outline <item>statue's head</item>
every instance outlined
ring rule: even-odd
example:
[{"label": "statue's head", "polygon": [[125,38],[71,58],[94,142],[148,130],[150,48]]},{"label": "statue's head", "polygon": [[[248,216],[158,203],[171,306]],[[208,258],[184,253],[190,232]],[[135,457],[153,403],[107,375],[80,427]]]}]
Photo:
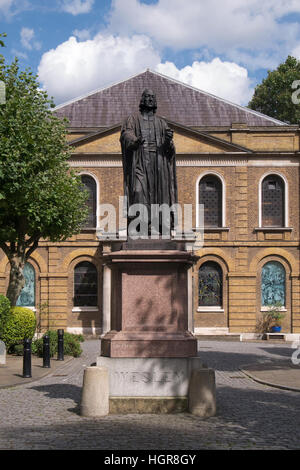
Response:
[{"label": "statue's head", "polygon": [[157,107],[157,102],[155,93],[151,90],[149,89],[145,89],[142,94],[139,107],[141,112],[144,110],[152,110],[155,114]]}]

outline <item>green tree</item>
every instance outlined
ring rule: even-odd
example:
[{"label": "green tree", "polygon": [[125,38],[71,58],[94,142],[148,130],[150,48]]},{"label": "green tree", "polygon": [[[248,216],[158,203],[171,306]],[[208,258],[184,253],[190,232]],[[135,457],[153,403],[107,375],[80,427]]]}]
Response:
[{"label": "green tree", "polygon": [[268,75],[255,89],[254,95],[248,105],[249,108],[257,111],[285,122],[289,122],[293,124],[298,124],[300,120],[300,104],[293,103],[292,96],[295,90],[291,87],[295,81],[300,80],[300,61],[289,55],[285,62],[279,65],[277,69],[273,71],[268,71]]},{"label": "green tree", "polygon": [[[5,45],[4,41],[0,39],[0,43],[0,47],[5,47]],[[0,38],[2,37],[6,37],[7,36],[6,33],[0,33]]]},{"label": "green tree", "polygon": [[8,258],[10,265],[9,285],[6,295],[14,307],[25,282],[23,272],[24,265],[37,246],[41,238],[53,242],[62,241],[78,232],[87,215],[86,202],[87,192],[83,190],[79,177],[69,169],[68,162],[70,151],[66,141],[66,123],[56,118],[50,109],[55,105],[45,92],[40,89],[37,78],[29,69],[21,71],[16,58],[10,66],[5,64],[4,58],[0,56],[0,80],[4,81],[6,86],[6,103],[0,106],[0,247]]}]

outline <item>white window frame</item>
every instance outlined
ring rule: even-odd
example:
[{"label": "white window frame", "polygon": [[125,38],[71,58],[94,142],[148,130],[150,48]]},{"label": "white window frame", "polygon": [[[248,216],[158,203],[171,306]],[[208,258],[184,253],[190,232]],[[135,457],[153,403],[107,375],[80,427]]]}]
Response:
[{"label": "white window frame", "polygon": [[[73,271],[73,281],[72,279],[73,287],[73,300],[75,297],[75,269],[80,263],[84,262],[88,262],[93,265],[96,269],[97,273],[97,279],[99,279],[99,275],[98,268],[92,261],[86,260],[82,260],[77,262],[74,266]],[[73,302],[72,312],[93,311],[99,311],[99,306],[75,306]],[[98,283],[97,292],[97,298],[99,304],[99,285]]]},{"label": "white window frame", "polygon": [[99,223],[99,212],[100,194],[100,186],[97,178],[93,173],[85,171],[81,171],[83,172],[78,173],[78,176],[89,176],[94,179],[94,180],[96,184],[96,227],[91,227],[96,229],[98,229],[100,224]]},{"label": "white window frame", "polygon": [[[268,228],[262,225],[262,183],[264,179],[268,176],[270,176],[274,175],[278,176],[283,179],[284,185],[284,226],[281,228],[288,228],[289,219],[288,206],[289,208],[288,199],[289,194],[288,187],[288,182],[285,176],[281,173],[277,171],[270,171],[266,173],[260,178],[258,190],[259,191],[258,196],[258,207],[259,223],[258,227],[261,228]],[[271,227],[270,227],[271,230],[273,228]]]},{"label": "white window frame", "polygon": [[226,186],[225,181],[222,175],[221,176],[218,172],[212,171],[205,171],[197,178],[196,185],[196,228],[203,228],[201,227],[200,226],[200,220],[198,208],[200,203],[199,196],[199,185],[202,178],[209,175],[215,176],[220,179],[222,186],[222,226],[219,228],[225,228],[226,226]]}]

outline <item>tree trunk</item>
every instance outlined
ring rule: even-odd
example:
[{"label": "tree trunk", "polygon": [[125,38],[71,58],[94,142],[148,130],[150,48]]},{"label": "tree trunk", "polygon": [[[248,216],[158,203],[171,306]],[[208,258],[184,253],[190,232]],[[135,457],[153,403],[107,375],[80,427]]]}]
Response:
[{"label": "tree trunk", "polygon": [[25,263],[23,257],[15,255],[9,258],[11,268],[10,271],[10,275],[9,284],[6,295],[11,302],[11,306],[15,306],[22,290],[25,284],[25,280],[23,272]]}]

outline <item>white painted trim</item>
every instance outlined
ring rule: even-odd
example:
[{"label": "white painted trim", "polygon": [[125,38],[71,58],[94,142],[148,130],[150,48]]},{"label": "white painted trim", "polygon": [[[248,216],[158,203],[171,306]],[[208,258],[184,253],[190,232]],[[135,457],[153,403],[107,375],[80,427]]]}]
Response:
[{"label": "white painted trim", "polygon": [[100,195],[100,185],[96,176],[92,172],[88,171],[82,171],[78,173],[79,176],[83,176],[84,175],[89,176],[94,179],[94,180],[96,184],[96,227],[94,228],[98,229],[100,225],[99,222],[100,222],[99,217],[99,213]]},{"label": "white painted trim", "polygon": [[36,307],[32,306],[24,306],[18,305],[17,307],[23,308],[27,308],[33,311],[34,312],[35,312],[37,311]]},{"label": "white painted trim", "polygon": [[97,307],[73,307],[72,310],[72,312],[94,312],[92,311],[98,312],[99,310],[99,308]]},{"label": "white painted trim", "polygon": [[207,307],[202,306],[204,307],[199,307],[197,308],[197,312],[208,313],[223,313],[226,311],[221,307],[215,306]]},{"label": "white painted trim", "polygon": [[[219,154],[212,154],[201,152],[203,153],[191,153],[187,156],[182,154],[177,154],[176,167],[233,167],[239,166],[254,167],[272,167],[276,168],[289,167],[299,167],[300,165],[296,156],[288,157],[284,160],[280,159],[271,161],[269,158],[263,159],[244,159],[236,157],[230,157],[226,158],[226,153],[222,156],[225,158],[220,158]],[[120,153],[107,155],[100,153],[91,155],[87,154],[73,154],[69,161],[69,165],[74,168],[80,167],[91,168],[122,168],[122,159]]]},{"label": "white painted trim", "polygon": [[229,333],[229,328],[223,327],[204,327],[202,328],[198,327],[200,328],[195,328],[194,333],[197,335],[228,335]]},{"label": "white painted trim", "polygon": [[[267,312],[272,310],[272,307],[268,306],[261,306],[261,312]],[[287,312],[287,308],[284,306],[283,306],[279,308],[276,308],[277,311],[282,312]]]},{"label": "white painted trim", "polygon": [[67,327],[66,331],[69,333],[75,334],[92,335],[100,335],[101,333],[101,328],[95,327]]},{"label": "white painted trim", "polygon": [[289,227],[289,212],[288,210],[289,206],[288,199],[289,195],[288,190],[288,182],[286,178],[283,174],[276,170],[272,170],[274,171],[269,171],[267,172],[260,178],[258,188],[258,213],[259,217],[258,226],[260,228],[265,228],[262,224],[262,183],[265,178],[270,175],[276,175],[280,177],[281,177],[284,182],[284,199],[285,197],[284,206],[284,212],[285,210],[284,219],[284,225],[283,229]]},{"label": "white painted trim", "polygon": [[199,225],[199,218],[198,207],[200,203],[199,198],[199,184],[201,180],[204,176],[211,175],[213,175],[219,178],[222,184],[222,227],[226,227],[226,186],[225,181],[222,175],[215,171],[209,171],[209,170],[199,174],[201,175],[197,178],[196,185],[196,228],[200,228]]}]

